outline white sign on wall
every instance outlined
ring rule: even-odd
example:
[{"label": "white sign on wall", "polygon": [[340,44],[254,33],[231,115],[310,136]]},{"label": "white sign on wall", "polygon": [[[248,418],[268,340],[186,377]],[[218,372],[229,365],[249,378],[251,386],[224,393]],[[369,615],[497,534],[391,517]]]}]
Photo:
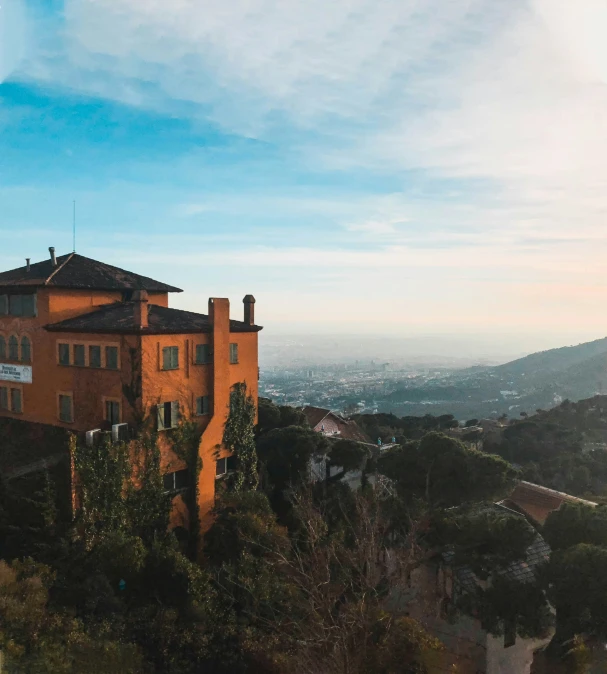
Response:
[{"label": "white sign on wall", "polygon": [[0,380],[21,383],[32,383],[32,366],[26,366],[7,364],[0,363]]}]

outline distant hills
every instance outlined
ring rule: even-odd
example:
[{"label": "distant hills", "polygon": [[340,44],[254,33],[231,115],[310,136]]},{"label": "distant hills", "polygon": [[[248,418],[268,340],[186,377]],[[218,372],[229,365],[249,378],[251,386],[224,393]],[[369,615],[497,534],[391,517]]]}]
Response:
[{"label": "distant hills", "polygon": [[502,365],[490,367],[475,367],[439,375],[434,378],[417,378],[408,380],[391,393],[380,405],[380,411],[391,411],[399,415],[440,414],[451,413],[460,419],[506,415],[513,417],[519,416],[521,412],[531,414],[538,409],[547,409],[556,406],[565,399],[578,400],[607,392],[607,337],[590,342],[536,353]]}]

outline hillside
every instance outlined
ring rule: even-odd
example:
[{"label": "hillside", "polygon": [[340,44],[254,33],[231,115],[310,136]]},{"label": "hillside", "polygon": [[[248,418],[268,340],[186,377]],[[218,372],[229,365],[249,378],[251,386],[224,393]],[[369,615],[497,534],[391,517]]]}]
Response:
[{"label": "hillside", "polygon": [[502,415],[517,416],[521,413],[532,413],[537,409],[551,408],[566,399],[577,400],[590,397],[607,391],[607,337],[590,342],[536,353],[499,366],[482,368],[478,367],[457,371],[428,380],[421,384],[414,381],[405,383],[389,394],[379,405],[379,409],[405,415],[453,413],[459,419]]}]

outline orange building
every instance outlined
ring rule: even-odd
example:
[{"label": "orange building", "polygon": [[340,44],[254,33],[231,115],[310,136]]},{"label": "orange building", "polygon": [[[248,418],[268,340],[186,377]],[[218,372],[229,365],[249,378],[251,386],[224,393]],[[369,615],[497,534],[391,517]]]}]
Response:
[{"label": "orange building", "polygon": [[[244,297],[244,321],[231,320],[228,299],[210,298],[207,315],[168,308],[168,294],[181,289],[73,253],[57,257],[52,247],[46,261],[0,273],[0,416],[67,428],[90,437],[97,429],[112,431],[114,436],[126,439],[146,419],[152,418],[160,432],[175,426],[181,414],[198,420],[202,433],[199,451],[203,464],[199,486],[199,505],[202,522],[214,504],[215,478],[227,471],[227,454],[222,448],[223,431],[229,408],[230,393],[234,384],[245,383],[249,392],[257,402],[258,375],[258,327],[254,322],[254,297]],[[166,488],[178,488],[185,466],[173,453],[165,450],[162,457]]]}]

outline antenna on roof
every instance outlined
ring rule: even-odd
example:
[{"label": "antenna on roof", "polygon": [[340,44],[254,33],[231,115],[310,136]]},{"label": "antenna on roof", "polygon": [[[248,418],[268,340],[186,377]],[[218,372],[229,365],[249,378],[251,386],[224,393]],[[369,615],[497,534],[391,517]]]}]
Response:
[{"label": "antenna on roof", "polygon": [[75,254],[76,250],[76,202],[74,199],[73,204],[73,251]]}]

